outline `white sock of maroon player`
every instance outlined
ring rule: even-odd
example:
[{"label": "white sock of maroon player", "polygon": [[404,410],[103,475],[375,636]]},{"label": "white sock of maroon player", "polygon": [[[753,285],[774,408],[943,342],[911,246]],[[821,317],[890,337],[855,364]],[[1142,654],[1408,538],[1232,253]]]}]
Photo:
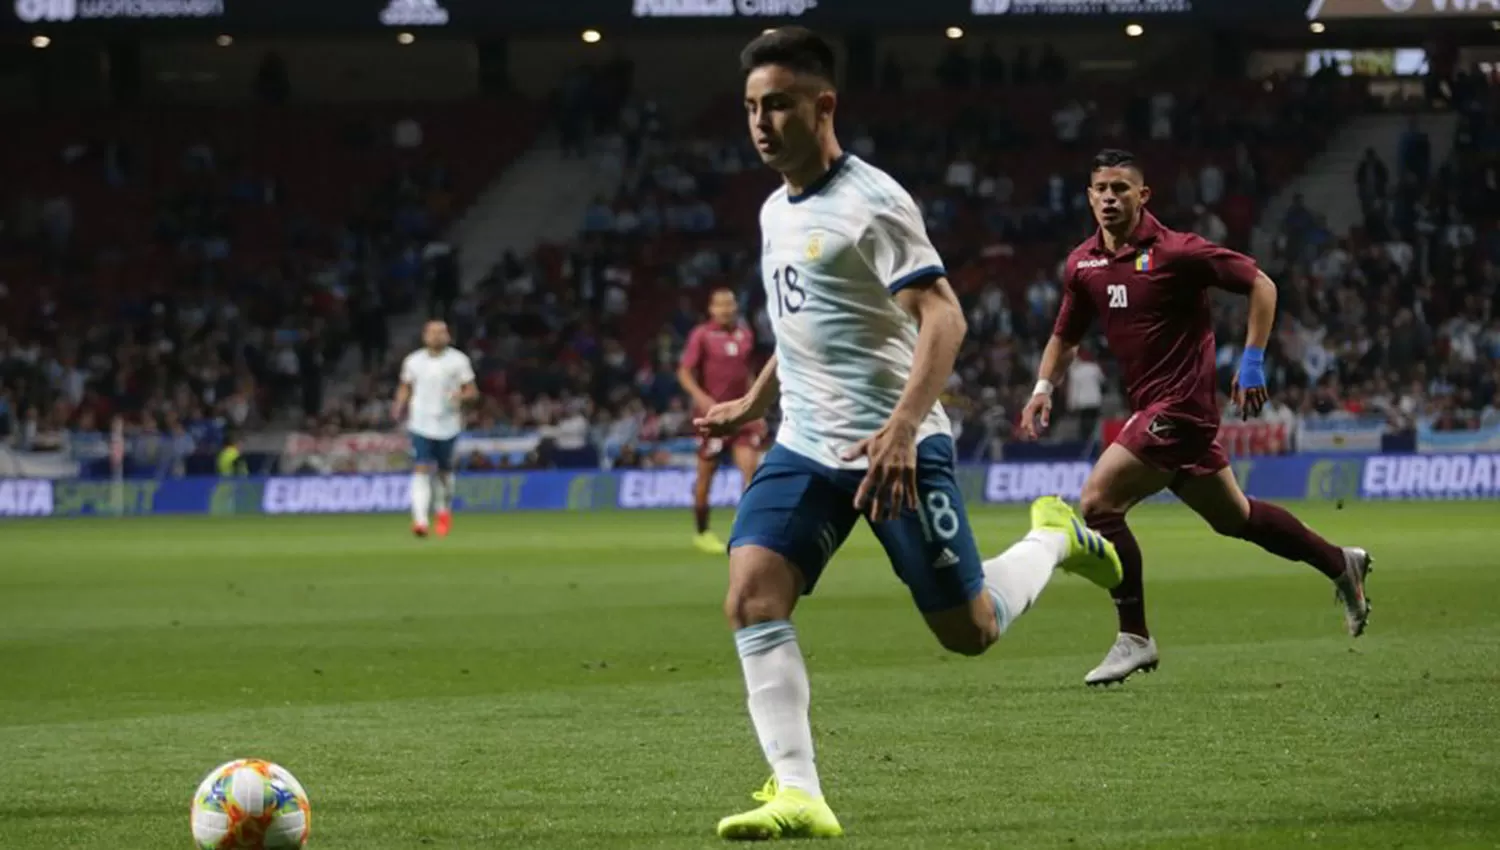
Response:
[{"label": "white sock of maroon player", "polygon": [[1034,604],[1050,580],[1057,565],[1061,563],[1068,553],[1067,537],[1061,532],[1045,529],[1035,529],[1000,555],[984,562],[983,567],[986,588],[996,603],[997,619],[1002,633]]}]

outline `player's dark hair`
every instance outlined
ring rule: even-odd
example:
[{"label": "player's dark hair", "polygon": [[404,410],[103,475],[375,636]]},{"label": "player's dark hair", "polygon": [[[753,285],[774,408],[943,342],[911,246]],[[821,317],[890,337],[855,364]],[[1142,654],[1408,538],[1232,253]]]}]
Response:
[{"label": "player's dark hair", "polygon": [[769,65],[778,65],[798,73],[815,75],[831,85],[835,84],[836,58],[831,44],[820,35],[804,27],[786,26],[769,31],[751,41],[740,53],[741,72],[747,75],[758,68]]},{"label": "player's dark hair", "polygon": [[1090,175],[1104,168],[1128,168],[1134,170],[1144,178],[1144,170],[1137,160],[1133,153],[1122,149],[1109,148],[1099,151],[1091,162]]}]

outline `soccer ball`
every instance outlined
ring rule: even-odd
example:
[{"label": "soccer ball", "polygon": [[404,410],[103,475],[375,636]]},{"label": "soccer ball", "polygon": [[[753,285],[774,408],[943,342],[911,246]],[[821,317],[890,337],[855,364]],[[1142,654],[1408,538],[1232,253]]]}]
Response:
[{"label": "soccer ball", "polygon": [[278,765],[260,759],[240,759],[222,765],[210,772],[198,788],[191,805],[191,825],[195,846],[203,850],[297,850],[305,846],[310,828],[310,805],[306,792],[292,774]]}]

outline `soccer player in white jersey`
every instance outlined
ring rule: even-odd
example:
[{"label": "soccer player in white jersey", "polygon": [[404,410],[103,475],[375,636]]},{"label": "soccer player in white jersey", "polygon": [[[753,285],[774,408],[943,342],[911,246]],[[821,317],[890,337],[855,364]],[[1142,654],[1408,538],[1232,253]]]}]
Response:
[{"label": "soccer player in white jersey", "polygon": [[1058,566],[1108,588],[1120,583],[1120,560],[1107,542],[1084,526],[1062,500],[1048,497],[1032,505],[1032,531],[1004,553],[985,562],[979,556],[956,480],[951,425],[938,402],[966,332],[964,315],[912,197],[886,173],[842,151],[834,133],[834,54],[825,40],[803,28],[785,26],[754,39],[741,54],[748,128],[762,159],[785,179],[762,207],[762,274],[777,352],[745,397],[714,406],[694,423],[705,436],[725,435],[763,416],[779,395],[783,418],[776,445],[769,451],[741,501],[730,542],[730,573],[725,612],[733,629],[748,693],[748,710],[773,777],[755,798],[764,805],[719,821],[718,834],[730,840],[840,836],[843,830],[820,789],[809,722],[809,680],[791,616],[800,596],[810,593],[831,557],[863,515],[942,646],[965,655],[980,655],[1033,604]]},{"label": "soccer player in white jersey", "polygon": [[393,419],[400,421],[410,412],[407,426],[411,439],[414,464],[411,486],[413,534],[424,538],[429,532],[430,511],[435,500],[437,509],[435,530],[438,536],[447,536],[451,529],[451,505],[454,492],[453,462],[455,445],[463,428],[462,405],[478,396],[474,372],[469,357],[452,346],[446,322],[434,319],[423,327],[423,348],[408,355],[402,363],[399,385],[393,405]]}]

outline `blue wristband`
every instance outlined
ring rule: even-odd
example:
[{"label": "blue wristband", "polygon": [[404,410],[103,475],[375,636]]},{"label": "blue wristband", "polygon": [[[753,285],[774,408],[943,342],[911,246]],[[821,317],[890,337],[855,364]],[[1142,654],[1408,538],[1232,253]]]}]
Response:
[{"label": "blue wristband", "polygon": [[1264,371],[1264,350],[1260,348],[1247,346],[1243,354],[1238,374],[1239,384],[1242,389],[1263,388],[1267,385]]}]

